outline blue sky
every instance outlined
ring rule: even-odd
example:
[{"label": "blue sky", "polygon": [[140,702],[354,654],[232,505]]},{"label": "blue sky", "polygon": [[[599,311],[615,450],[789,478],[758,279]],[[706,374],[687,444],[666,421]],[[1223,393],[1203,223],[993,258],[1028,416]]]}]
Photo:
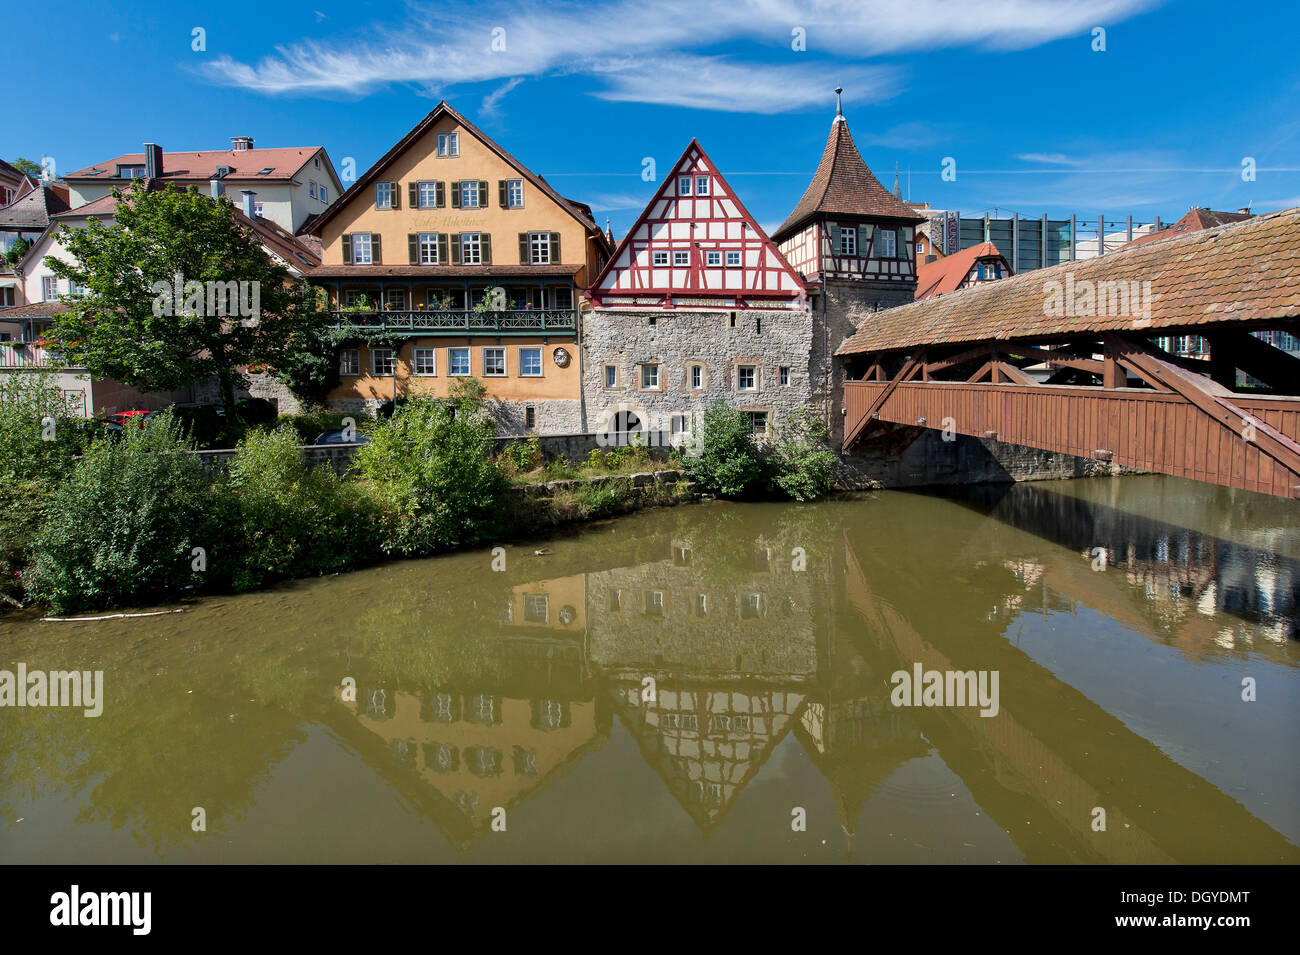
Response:
[{"label": "blue sky", "polygon": [[[325,145],[338,168],[350,156],[361,173],[443,97],[566,195],[586,202],[621,235],[654,189],[640,177],[644,157],[655,157],[661,174],[695,136],[761,224],[775,228],[796,203],[819,159],[834,110],[834,85],[844,85],[844,110],[865,161],[888,187],[898,164],[905,196],[970,215],[985,212],[1175,219],[1193,205],[1262,211],[1300,204],[1300,63],[1295,55],[1300,7],[1294,0],[1225,3],[1206,0],[841,0],[709,3],[683,0],[540,3],[231,2],[215,5],[178,0],[165,4],[72,2],[49,8],[28,4],[9,10],[9,74],[38,96],[12,106],[0,157],[54,158],[57,171],[70,171],[156,141],[174,150],[223,147],[233,135],[252,135],[259,146]],[[943,157],[956,160],[956,181],[941,179]],[[1242,181],[1243,158],[1256,160],[1255,182]],[[1094,51],[1094,27],[1104,28],[1105,51]],[[194,29],[202,28],[205,50],[194,51]]]}]

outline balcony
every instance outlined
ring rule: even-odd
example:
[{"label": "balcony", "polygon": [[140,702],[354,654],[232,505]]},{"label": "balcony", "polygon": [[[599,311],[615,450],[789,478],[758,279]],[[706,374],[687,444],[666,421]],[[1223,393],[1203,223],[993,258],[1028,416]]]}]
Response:
[{"label": "balcony", "polygon": [[30,343],[0,342],[0,370],[33,369],[61,370],[73,367],[66,362],[61,354]]},{"label": "balcony", "polygon": [[571,309],[545,309],[485,311],[446,309],[442,310],[392,311],[331,311],[332,327],[340,329],[421,333],[516,335],[571,334],[576,333],[576,312]]}]

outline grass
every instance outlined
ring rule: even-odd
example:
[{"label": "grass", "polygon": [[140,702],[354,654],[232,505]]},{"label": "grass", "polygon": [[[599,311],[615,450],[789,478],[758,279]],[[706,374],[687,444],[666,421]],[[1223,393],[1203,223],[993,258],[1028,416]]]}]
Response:
[{"label": "grass", "polygon": [[668,460],[655,459],[648,447],[622,447],[606,449],[594,448],[586,459],[578,463],[559,458],[548,461],[542,460],[536,441],[532,438],[527,442],[515,442],[502,451],[498,459],[513,484],[521,487],[563,480],[575,480],[599,477],[628,475],[650,471],[675,468],[679,465],[671,455]]}]

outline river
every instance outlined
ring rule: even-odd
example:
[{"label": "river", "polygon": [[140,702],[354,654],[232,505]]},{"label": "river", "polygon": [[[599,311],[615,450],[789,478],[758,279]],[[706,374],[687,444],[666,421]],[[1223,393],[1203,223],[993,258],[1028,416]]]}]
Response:
[{"label": "river", "polygon": [[[86,623],[42,622],[30,614],[0,616],[0,669],[104,671],[103,715],[56,707],[0,708],[0,862],[336,862],[1295,863],[1300,861],[1300,643],[1300,509],[1293,503],[1157,475],[931,491],[884,491],[806,505],[713,503],[660,509],[589,525],[548,540],[504,545],[504,560],[485,549],[192,602],[177,614]],[[968,705],[895,706],[895,685],[916,669],[996,675],[996,714]]]}]

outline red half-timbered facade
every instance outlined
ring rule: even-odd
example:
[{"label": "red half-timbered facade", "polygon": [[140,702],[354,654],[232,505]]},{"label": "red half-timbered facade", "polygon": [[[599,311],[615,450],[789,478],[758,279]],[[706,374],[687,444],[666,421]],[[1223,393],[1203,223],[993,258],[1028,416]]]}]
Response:
[{"label": "red half-timbered facade", "polygon": [[775,309],[803,307],[806,295],[804,282],[746,209],[697,141],[693,139],[659,190],[618,247],[589,292],[595,304],[603,308]]}]

